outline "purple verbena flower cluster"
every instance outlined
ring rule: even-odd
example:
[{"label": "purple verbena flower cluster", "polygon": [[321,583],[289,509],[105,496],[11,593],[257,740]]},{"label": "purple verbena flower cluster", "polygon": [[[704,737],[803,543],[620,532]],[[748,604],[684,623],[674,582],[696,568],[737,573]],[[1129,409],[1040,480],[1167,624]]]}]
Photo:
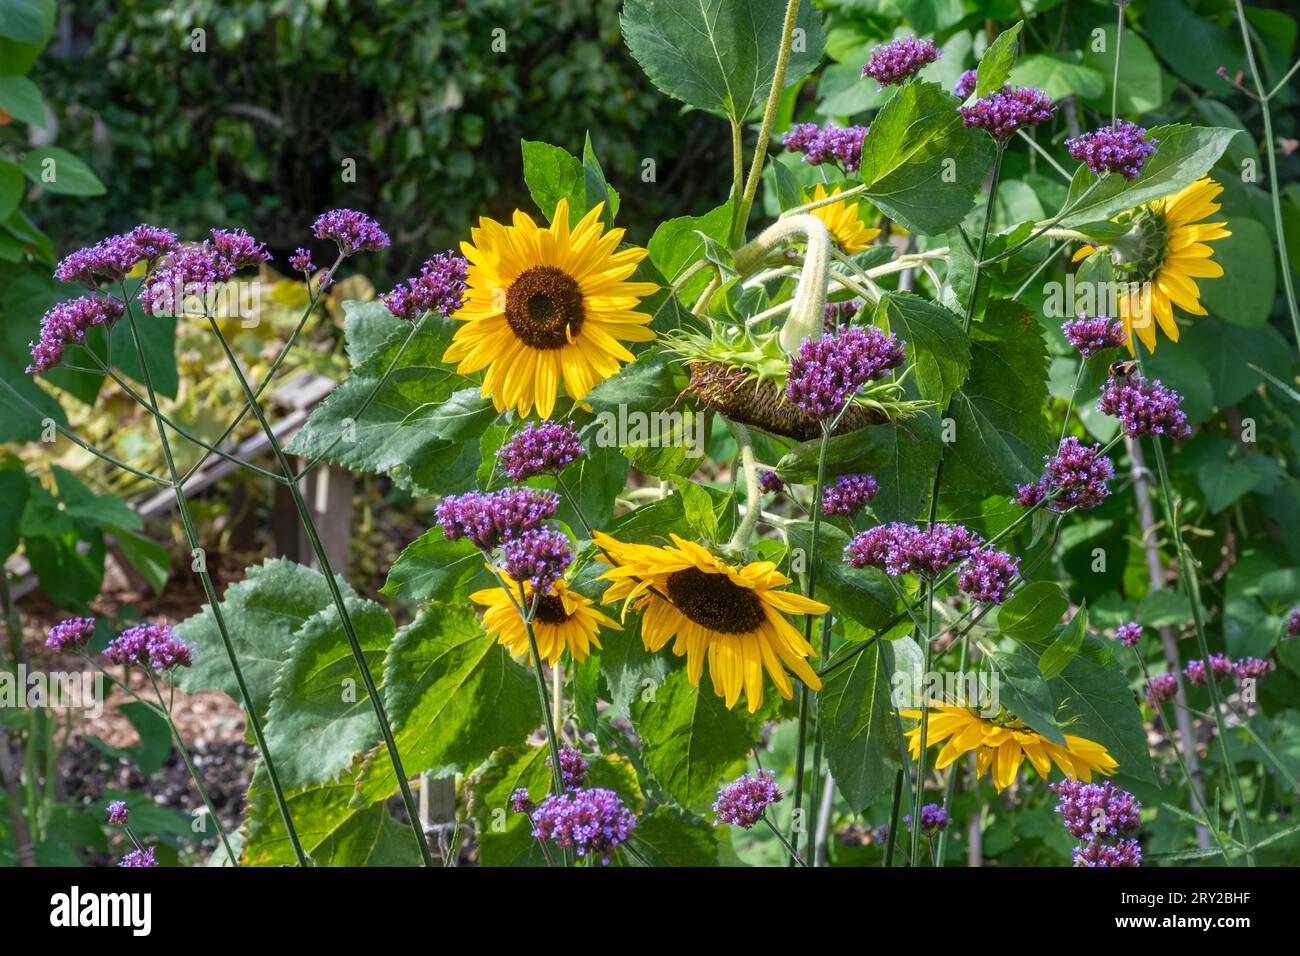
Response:
[{"label": "purple verbena flower cluster", "polygon": [[1069,343],[1085,358],[1102,351],[1123,346],[1128,339],[1122,323],[1105,316],[1086,318],[1081,315],[1076,319],[1067,320],[1062,326],[1062,330]]},{"label": "purple verbena flower cluster", "polygon": [[1070,436],[1061,442],[1057,454],[1045,457],[1045,472],[1036,484],[1017,486],[1018,497],[1014,501],[1024,507],[1030,507],[1050,494],[1050,510],[1063,511],[1072,508],[1079,511],[1095,509],[1111,493],[1106,482],[1114,476],[1113,463],[1107,458],[1100,455],[1100,445],[1084,446],[1077,437]]},{"label": "purple verbena flower cluster", "polygon": [[761,490],[766,493],[779,493],[784,490],[785,484],[782,478],[773,470],[767,470],[762,473],[759,478],[759,482]]},{"label": "purple verbena flower cluster", "polygon": [[350,256],[360,251],[379,251],[390,245],[390,239],[375,220],[366,214],[348,209],[336,209],[324,213],[315,220],[311,229],[316,238],[334,240],[343,256]]},{"label": "purple verbena flower cluster", "polygon": [[982,128],[998,139],[1007,139],[1019,130],[1027,128],[1050,119],[1056,113],[1056,107],[1049,96],[1041,90],[1025,87],[1012,88],[1008,83],[1002,90],[992,92],[981,97],[969,106],[959,107],[964,126]]},{"label": "purple verbena flower cluster", "polygon": [[514,790],[511,795],[509,802],[509,806],[512,812],[528,814],[530,815],[537,809],[537,805],[530,799],[527,788],[520,787]]},{"label": "purple verbena flower cluster", "polygon": [[159,267],[149,275],[141,285],[138,294],[144,313],[151,315],[175,315],[187,296],[196,295],[206,298],[215,287],[230,280],[238,270],[234,261],[225,257],[213,242],[205,241],[180,246],[171,252]]},{"label": "purple verbena flower cluster", "polygon": [[1249,656],[1237,660],[1234,664],[1234,669],[1239,680],[1257,680],[1265,676],[1271,669],[1271,662],[1262,659]]},{"label": "purple verbena flower cluster", "polygon": [[907,573],[936,576],[955,563],[969,557],[982,543],[982,538],[960,525],[935,524],[931,529],[895,522],[887,525],[880,525],[857,534],[844,549],[844,561],[855,568],[874,567],[896,576]]},{"label": "purple verbena flower cluster", "polygon": [[83,646],[92,638],[95,627],[95,618],[72,618],[56,623],[50,630],[44,646],[59,653],[65,651]]},{"label": "purple verbena flower cluster", "polygon": [[852,518],[878,494],[879,485],[873,476],[862,474],[848,474],[839,477],[823,491],[821,505],[822,513],[827,516],[837,515]]},{"label": "purple verbena flower cluster", "polygon": [[45,313],[41,320],[39,338],[30,343],[32,362],[25,371],[30,374],[43,372],[57,365],[62,361],[65,349],[70,345],[83,342],[87,331],[96,325],[110,324],[122,316],[124,309],[123,303],[113,297],[97,294],[58,303]]},{"label": "purple verbena flower cluster", "polygon": [[1300,605],[1290,610],[1283,632],[1282,639],[1287,641],[1300,635]]},{"label": "purple verbena flower cluster", "polygon": [[976,550],[962,563],[957,583],[958,588],[976,602],[994,604],[1003,603],[1010,595],[1010,590],[1019,572],[1021,559],[1006,552],[991,549]]},{"label": "purple verbena flower cluster", "polygon": [[836,331],[842,326],[847,324],[862,308],[864,303],[859,298],[837,302],[828,303],[825,308],[824,319],[825,331],[829,333]]},{"label": "purple verbena flower cluster", "polygon": [[412,321],[425,312],[435,312],[448,318],[462,307],[467,286],[468,266],[467,260],[449,251],[434,256],[423,264],[418,276],[406,280],[405,285],[399,284],[395,289],[380,298],[394,316]]},{"label": "purple verbena flower cluster", "polygon": [[1122,839],[1113,844],[1094,841],[1075,848],[1072,853],[1074,867],[1141,867],[1142,848],[1136,839]]},{"label": "purple verbena flower cluster", "polygon": [[786,149],[804,153],[804,162],[815,166],[829,163],[837,164],[846,172],[850,173],[860,169],[862,144],[869,127],[861,126],[838,127],[830,124],[820,128],[814,123],[795,124],[783,137],[783,143]]},{"label": "purple verbena flower cluster", "polygon": [[553,584],[563,576],[565,570],[572,562],[574,555],[568,539],[554,524],[526,530],[505,539],[502,545],[503,562],[506,571],[516,582],[529,581],[535,594],[547,594]]},{"label": "purple verbena flower cluster", "polygon": [[118,866],[128,868],[144,868],[157,867],[158,863],[154,857],[155,847],[149,847],[142,850],[138,849],[130,852],[119,862]]},{"label": "purple verbena flower cluster", "polygon": [[1142,804],[1131,794],[1107,782],[1084,784],[1070,776],[1065,781],[1048,787],[1057,794],[1060,801],[1056,808],[1067,831],[1083,843],[1072,851],[1073,864],[1077,867],[1140,866],[1141,848],[1136,839],[1125,839],[1126,835],[1136,832],[1140,824],[1139,812]]},{"label": "purple verbena flower cluster", "polygon": [[1131,180],[1139,176],[1145,161],[1156,152],[1158,140],[1146,138],[1146,129],[1126,120],[1118,119],[1113,126],[1109,125],[1066,140],[1065,145],[1071,157],[1077,161],[1085,162],[1092,172],[1099,177],[1111,173],[1118,173]]},{"label": "purple verbena flower cluster", "polygon": [[230,263],[234,270],[256,267],[272,258],[264,243],[258,241],[243,229],[211,229],[212,245],[220,256]]},{"label": "purple verbena flower cluster", "polygon": [[141,624],[126,630],[111,642],[103,653],[114,664],[134,663],[160,672],[176,667],[190,667],[192,663],[192,649],[175,636],[171,626],[164,624]]},{"label": "purple verbena flower cluster", "polygon": [[978,69],[968,69],[963,72],[959,78],[954,88],[954,92],[957,97],[963,101],[969,97],[976,89],[978,80]]},{"label": "purple verbena flower cluster", "polygon": [[1116,637],[1124,647],[1130,648],[1135,646],[1141,638],[1143,630],[1140,624],[1131,621],[1122,625],[1117,629]]},{"label": "purple verbena flower cluster", "polygon": [[465,536],[483,551],[490,551],[508,539],[538,527],[555,516],[560,497],[553,491],[523,487],[490,492],[473,491],[445,497],[436,508],[436,519],[442,527],[446,540],[455,540]]},{"label": "purple verbena flower cluster", "polygon": [[936,47],[931,40],[909,36],[892,41],[874,48],[862,70],[862,77],[871,77],[877,81],[879,89],[884,89],[887,85],[900,84],[914,76],[924,67],[942,57],[942,50]]},{"label": "purple verbena flower cluster", "polygon": [[746,774],[729,783],[720,790],[712,809],[716,815],[715,825],[730,824],[749,829],[759,822],[768,806],[782,800],[784,795],[776,783],[775,776],[771,771],[758,770],[751,774]]},{"label": "purple verbena flower cluster", "polygon": [[610,852],[628,839],[636,824],[635,817],[612,790],[600,788],[567,792],[561,795],[548,794],[532,815],[534,838],[551,839],[561,848],[573,847],[579,857],[599,856],[603,864],[608,864]]},{"label": "purple verbena flower cluster", "polygon": [[1135,833],[1140,824],[1139,815],[1141,804],[1132,794],[1104,781],[1097,783],[1083,783],[1072,777],[1068,777],[1063,782],[1048,785],[1060,800],[1056,808],[1067,830],[1077,839],[1115,838]]},{"label": "purple verbena flower cluster", "polygon": [[1172,437],[1185,437],[1192,432],[1180,407],[1183,401],[1182,396],[1159,381],[1138,376],[1131,380],[1108,379],[1097,405],[1097,411],[1120,419],[1129,436],[1152,435],[1168,435]]},{"label": "purple verbena flower cluster", "polygon": [[787,379],[786,397],[803,413],[819,420],[834,417],[851,401],[866,382],[883,377],[890,370],[904,362],[903,342],[873,326],[850,326],[832,335],[805,339],[792,359]]},{"label": "purple verbena flower cluster", "polygon": [[557,475],[584,453],[577,431],[572,422],[564,423],[547,420],[527,424],[504,444],[496,454],[504,473],[513,481],[521,482],[538,475]]},{"label": "purple verbena flower cluster", "polygon": [[[1216,682],[1235,673],[1235,667],[1233,661],[1225,654],[1218,653],[1209,655],[1209,670],[1213,675]],[[1185,667],[1184,672],[1191,686],[1205,686],[1207,682],[1207,676],[1206,661],[1201,659],[1190,660]]]},{"label": "purple verbena flower cluster", "polygon": [[[946,829],[951,823],[951,819],[945,805],[931,803],[923,806],[920,815],[922,831],[928,833],[940,832]],[[906,814],[902,819],[910,831],[911,825],[911,814]]]},{"label": "purple verbena flower cluster", "polygon": [[90,246],[75,251],[59,262],[53,276],[61,281],[80,283],[93,288],[97,280],[120,281],[140,262],[148,262],[171,250],[178,241],[176,235],[168,230],[142,223],[129,232],[108,237]]},{"label": "purple verbena flower cluster", "polygon": [[1173,699],[1176,695],[1178,687],[1178,682],[1176,674],[1169,672],[1153,676],[1149,679],[1146,694],[1149,705],[1154,709],[1158,709],[1159,705]]},{"label": "purple verbena flower cluster", "polygon": [[[582,756],[581,751],[577,748],[565,746],[559,749],[562,784],[565,790],[578,790],[585,787],[588,769],[588,763]],[[548,768],[553,766],[551,758],[548,754],[546,762]]]},{"label": "purple verbena flower cluster", "polygon": [[290,257],[289,262],[290,266],[294,271],[303,273],[304,275],[309,276],[316,271],[311,252],[307,249],[299,246]]},{"label": "purple verbena flower cluster", "polygon": [[107,822],[114,825],[127,825],[129,817],[129,812],[125,801],[112,801],[106,808],[107,818]]}]

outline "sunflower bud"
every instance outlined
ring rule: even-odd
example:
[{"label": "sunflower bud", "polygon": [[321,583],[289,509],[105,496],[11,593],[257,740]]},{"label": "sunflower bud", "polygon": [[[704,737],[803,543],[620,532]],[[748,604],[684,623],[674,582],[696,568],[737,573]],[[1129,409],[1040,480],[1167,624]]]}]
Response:
[{"label": "sunflower bud", "polygon": [[790,310],[780,331],[779,343],[786,352],[793,352],[805,338],[820,337],[823,333],[830,251],[830,237],[824,222],[810,214],[799,214],[777,221],[736,254],[735,265],[742,276],[751,274],[759,268],[768,255],[781,244],[800,234],[807,240],[800,278]]}]

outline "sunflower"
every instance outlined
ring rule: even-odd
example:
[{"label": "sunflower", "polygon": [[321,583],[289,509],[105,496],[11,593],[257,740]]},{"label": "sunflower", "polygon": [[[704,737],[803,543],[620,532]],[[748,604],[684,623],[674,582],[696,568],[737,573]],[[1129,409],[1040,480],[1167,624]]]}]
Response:
[{"label": "sunflower", "polygon": [[[1153,352],[1157,340],[1152,315],[1171,342],[1179,340],[1179,329],[1173,318],[1173,305],[1192,315],[1206,315],[1195,279],[1217,278],[1225,274],[1222,266],[1213,261],[1210,242],[1230,236],[1226,222],[1202,222],[1221,209],[1215,200],[1224,188],[1210,177],[1203,177],[1181,191],[1145,204],[1127,215],[1132,227],[1127,235],[1106,246],[1118,275],[1138,286],[1137,290],[1119,296],[1119,317],[1125,326],[1130,354],[1134,352],[1133,333]],[[1082,247],[1073,257],[1076,263],[1099,250],[1090,245]]]},{"label": "sunflower", "polygon": [[656,652],[675,636],[674,654],[687,657],[687,675],[692,684],[698,684],[707,656],[713,688],[731,709],[744,689],[751,714],[763,704],[763,671],[765,667],[783,698],[790,699],[794,691],[786,667],[813,690],[821,689],[821,681],[805,659],[816,652],[786,618],[785,614],[824,614],[830,609],[826,604],[780,589],[792,582],[769,561],[754,562],[740,567],[725,563],[700,546],[671,534],[674,547],[622,543],[598,531],[593,540],[605,553],[601,559],[614,565],[600,576],[612,582],[603,597],[604,602],[624,601],[624,608],[645,608],[640,632],[647,651]]},{"label": "sunflower", "polygon": [[[1118,765],[1104,746],[1081,737],[1064,734],[1065,746],[1056,744],[1031,729],[1019,720],[1003,716],[997,719],[984,718],[974,710],[960,705],[940,704],[931,707],[927,730],[927,746],[947,740],[935,763],[935,770],[943,769],[967,752],[976,751],[977,776],[992,768],[992,781],[999,792],[1009,786],[1015,778],[1023,761],[1027,758],[1040,776],[1046,778],[1054,762],[1066,775],[1074,775],[1084,782],[1090,782],[1093,770],[1104,776],[1112,774]],[[918,720],[918,724],[906,733],[911,757],[918,760],[920,753],[920,710],[899,711],[901,716]]]},{"label": "sunflower", "polygon": [[[868,248],[872,240],[880,234],[880,229],[868,227],[859,218],[860,203],[843,200],[812,209],[811,214],[823,222],[832,238],[845,254],[851,255]],[[823,185],[818,184],[811,195],[805,194],[805,202],[819,201],[838,195],[841,189],[828,193]]]},{"label": "sunflower", "polygon": [[603,204],[596,205],[570,230],[567,200],[559,200],[551,226],[541,229],[527,214],[517,210],[509,227],[483,217],[461,248],[469,262],[466,301],[455,317],[462,322],[442,360],[458,363],[457,372],[467,375],[486,369],[480,394],[491,398],[498,412],[512,407],[525,417],[535,405],[541,417],[551,416],[561,379],[570,398],[579,399],[633,358],[622,342],[651,342],[656,335],[646,326],[651,316],[634,311],[641,298],[658,290],[653,283],[627,281],[647,252],[635,246],[615,252],[625,230],[604,231],[600,219]]},{"label": "sunflower", "polygon": [[[621,629],[619,624],[593,607],[593,601],[570,589],[561,578],[539,600],[533,623],[533,630],[541,657],[553,666],[559,661],[564,651],[568,649],[576,662],[582,662],[593,647],[601,649],[598,633],[601,627]],[[503,581],[511,590],[509,595],[504,587],[490,588],[477,591],[469,596],[470,600],[486,608],[482,621],[485,630],[517,658],[527,659],[530,652],[527,631],[511,599],[518,599],[519,584],[503,572],[497,571]],[[531,601],[533,593],[532,585],[526,580],[523,585],[526,600]]]}]

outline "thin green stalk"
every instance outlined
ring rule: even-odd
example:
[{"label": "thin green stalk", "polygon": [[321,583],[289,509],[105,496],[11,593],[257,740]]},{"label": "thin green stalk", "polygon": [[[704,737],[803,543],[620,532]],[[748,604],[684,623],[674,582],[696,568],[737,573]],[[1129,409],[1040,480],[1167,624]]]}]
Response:
[{"label": "thin green stalk", "polygon": [[737,247],[743,243],[745,233],[753,201],[756,194],[775,120],[775,114],[783,91],[785,76],[790,57],[794,31],[800,0],[788,0],[786,9],[781,42],[777,56],[773,78],[745,188],[738,205],[732,231],[732,246]]},{"label": "thin green stalk", "polygon": [[[823,427],[819,450],[818,465],[812,504],[812,523],[808,575],[807,598],[814,599],[815,593],[819,553],[819,535],[821,515],[821,501],[828,454],[829,439],[832,429]],[[791,841],[797,852],[799,844],[799,831],[793,829],[793,821],[800,819],[803,798],[807,735],[810,713],[810,692],[807,685],[800,683],[799,731],[796,758],[795,789]],[[810,645],[813,615],[805,615],[804,638]],[[815,807],[809,807],[815,815]],[[814,776],[817,770],[814,766]]]},{"label": "thin green stalk", "polygon": [[890,818],[886,835],[886,847],[883,865],[887,868],[892,866],[896,843],[896,838],[903,785],[904,771],[901,767],[896,772],[895,780],[891,802]]},{"label": "thin green stalk", "polygon": [[[1265,151],[1268,158],[1271,203],[1273,212],[1276,242],[1281,268],[1286,300],[1298,349],[1300,347],[1300,307],[1297,302],[1290,266],[1283,223],[1272,120],[1269,101],[1277,89],[1265,94],[1247,25],[1241,0],[1236,0],[1235,6],[1252,79],[1258,94],[1265,131]],[[1294,66],[1283,82],[1295,71]]]},{"label": "thin green stalk", "polygon": [[[270,751],[227,626],[214,583],[204,561],[200,562],[198,573],[238,687],[247,718],[267,771],[288,836],[299,865],[304,868],[307,864]],[[153,416],[185,533],[192,552],[202,553],[202,548],[180,480],[165,427],[160,415],[155,412]],[[157,398],[131,301],[126,297],[126,315],[150,404],[157,409]]]},{"label": "thin green stalk", "polygon": [[227,835],[212,803],[208,792],[202,781],[184,740],[172,717],[171,708],[164,704],[161,690],[151,669],[146,668],[148,679],[159,700],[158,712],[164,717],[171,732],[177,748],[210,818],[216,827],[230,866],[238,866],[238,858],[229,842]]},{"label": "thin green stalk", "polygon": [[921,809],[924,797],[927,759],[929,711],[929,698],[925,688],[932,664],[932,644],[934,605],[933,583],[927,579],[925,592],[927,605],[926,624],[924,639],[924,661],[920,707],[919,750],[917,760],[917,779],[913,794],[911,825],[911,858],[913,866],[920,866]]},{"label": "thin green stalk", "polygon": [[[254,391],[255,398],[259,398],[269,386],[277,372],[300,336],[307,322],[326,289],[332,284],[333,276],[346,257],[341,252],[322,278],[317,281],[314,291],[310,280],[308,286],[309,299],[307,306],[292,332],[273,361],[262,381]],[[251,410],[251,406],[246,401],[233,420],[213,444],[219,447],[227,440]],[[201,469],[213,452],[206,452],[187,470],[182,480],[182,485]]]},{"label": "thin green stalk", "polygon": [[1071,416],[1077,396],[1087,364],[1086,359],[1081,359],[1075,381],[1071,392],[1060,435],[1058,439],[1058,445],[1065,440]]},{"label": "thin green stalk", "polygon": [[1115,52],[1112,82],[1112,94],[1111,127],[1115,127],[1117,123],[1117,109],[1122,40],[1123,33],[1125,26],[1125,10],[1128,0],[1120,0],[1116,2],[1117,10],[1117,20],[1115,44]]},{"label": "thin green stalk", "polygon": [[[385,709],[367,663],[344,598],[298,482],[290,480],[286,485],[307,535],[337,611],[353,656],[361,675],[387,749],[424,866],[433,866],[433,860],[420,821],[418,812]],[[209,313],[208,321],[245,395],[247,401],[265,435],[282,473],[291,479],[293,469],[283,449],[215,318]]]},{"label": "thin green stalk", "polygon": [[764,813],[762,820],[787,852],[790,861],[790,865],[797,865],[803,867],[808,865],[799,855],[797,851],[768,817]]},{"label": "thin green stalk", "polygon": [[[109,464],[163,487],[171,487],[171,482],[167,479],[142,470],[124,462],[81,439],[66,428],[51,419],[58,433],[86,451]],[[16,399],[34,413],[45,419],[49,414],[35,405],[25,396],[20,393],[6,380],[0,378],[0,384]]]},{"label": "thin green stalk", "polygon": [[261,476],[279,483],[286,483],[284,477],[224,451],[198,437],[165,413],[159,407],[142,396],[116,371],[102,362],[91,350],[85,350],[100,367],[103,373],[113,380],[125,394],[161,420],[182,438],[235,465],[249,470]]},{"label": "thin green stalk", "polygon": [[[951,813],[952,803],[960,764],[959,760],[951,763],[946,784],[944,807]],[[936,853],[936,862],[938,867],[943,867],[945,863],[948,834],[950,827],[945,827],[940,833]],[[961,640],[961,654],[959,663],[958,672],[964,679],[969,657],[969,629]]]},{"label": "thin green stalk", "polygon": [[[1200,607],[1199,590],[1181,532],[1179,515],[1175,505],[1162,446],[1159,436],[1151,436],[1156,453],[1157,471],[1174,541],[1180,574],[1186,592],[1192,607],[1193,620],[1200,652],[1208,667],[1210,654]],[[1246,805],[1242,797],[1239,779],[1227,744],[1227,731],[1222,717],[1220,696],[1216,682],[1211,680],[1207,682],[1211,701],[1211,705],[1225,771],[1228,775],[1238,813],[1248,867],[1256,864],[1249,834]]]}]

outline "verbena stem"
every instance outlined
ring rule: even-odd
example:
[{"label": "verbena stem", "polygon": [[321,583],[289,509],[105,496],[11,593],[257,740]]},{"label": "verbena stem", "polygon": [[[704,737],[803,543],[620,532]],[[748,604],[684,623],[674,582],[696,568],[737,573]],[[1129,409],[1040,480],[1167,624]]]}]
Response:
[{"label": "verbena stem", "polygon": [[[292,847],[299,866],[304,868],[307,864],[261,724],[234,647],[206,561],[203,556],[198,565],[198,572],[239,691],[249,725],[260,752]],[[165,425],[157,409],[157,398],[131,301],[122,290],[126,304],[126,316],[150,403],[156,410],[152,413],[183,526],[192,554],[204,555],[172,453]]]},{"label": "verbena stem", "polygon": [[263,411],[215,317],[209,314],[208,321],[245,395],[249,408],[253,411],[283,474],[290,479],[286,486],[292,498],[340,618],[344,633],[362,678],[387,749],[424,866],[434,865],[418,812],[385,709],[374,681],[337,580],[298,482],[293,480],[294,471],[281,444]]}]

